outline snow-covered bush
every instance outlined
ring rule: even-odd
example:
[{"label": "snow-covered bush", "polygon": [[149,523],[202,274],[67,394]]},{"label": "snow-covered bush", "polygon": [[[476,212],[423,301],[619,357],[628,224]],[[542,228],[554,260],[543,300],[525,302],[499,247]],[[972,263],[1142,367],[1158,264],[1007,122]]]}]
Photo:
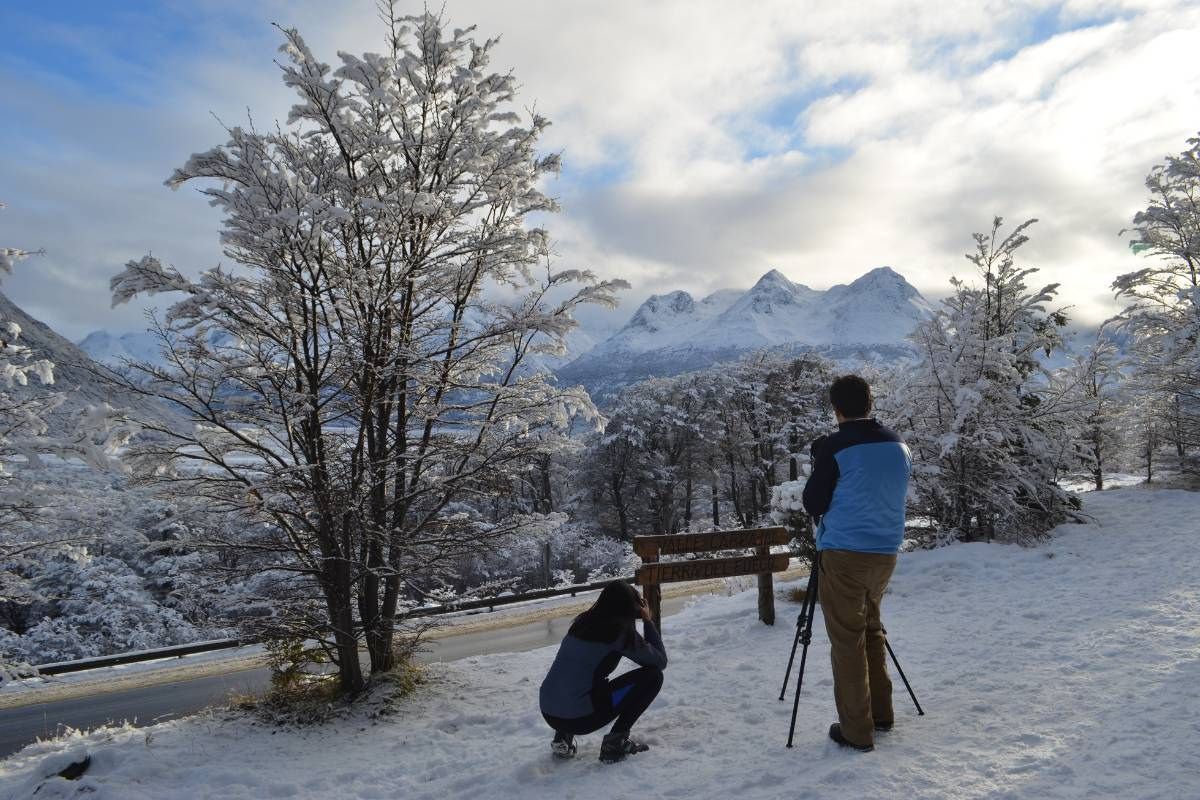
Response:
[{"label": "snow-covered bush", "polygon": [[772,488],[771,501],[771,521],[775,524],[787,528],[798,548],[796,554],[811,561],[816,551],[815,533],[813,523],[803,506],[803,491],[805,479],[787,481]]},{"label": "snow-covered bush", "polygon": [[158,604],[145,589],[143,579],[122,562],[105,556],[96,556],[72,548],[56,555],[38,577],[36,585],[46,602],[45,615],[21,636],[22,658],[40,663],[147,649],[198,640],[204,637],[176,611]]}]

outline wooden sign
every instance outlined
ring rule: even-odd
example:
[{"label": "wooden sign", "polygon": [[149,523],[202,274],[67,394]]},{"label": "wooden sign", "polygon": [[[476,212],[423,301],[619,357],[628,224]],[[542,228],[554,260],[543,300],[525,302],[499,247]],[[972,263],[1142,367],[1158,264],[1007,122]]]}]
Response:
[{"label": "wooden sign", "polygon": [[[791,537],[783,526],[767,528],[709,532],[705,533],[644,536],[634,537],[633,549],[644,563],[635,573],[635,582],[644,587],[644,596],[655,624],[661,631],[661,584],[666,583],[712,579],[742,575],[757,575],[759,592],[759,618],[767,624],[773,624],[775,616],[772,572],[787,570],[791,558],[785,553],[771,555],[770,546],[787,544]],[[753,549],[756,555],[738,557],[669,562],[659,562],[659,556],[709,552],[732,549]]]},{"label": "wooden sign", "polygon": [[756,548],[787,544],[792,538],[784,527],[772,527],[768,528],[686,534],[650,536],[639,536],[634,538],[633,549],[638,556],[644,559],[658,555],[670,555],[744,548]]},{"label": "wooden sign", "polygon": [[790,555],[784,554],[766,555],[647,564],[638,569],[635,575],[635,583],[642,586],[677,582],[704,580],[742,575],[751,575],[783,571],[789,569]]}]

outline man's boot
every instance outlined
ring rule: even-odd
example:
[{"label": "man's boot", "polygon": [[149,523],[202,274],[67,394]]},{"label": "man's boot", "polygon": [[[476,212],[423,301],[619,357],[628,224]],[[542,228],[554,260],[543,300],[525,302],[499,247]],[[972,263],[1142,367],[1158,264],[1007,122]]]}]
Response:
[{"label": "man's boot", "polygon": [[844,737],[842,732],[840,723],[835,723],[830,726],[829,733],[829,738],[841,746],[849,748],[861,752],[868,752],[873,751],[874,745],[862,745],[854,743]]}]

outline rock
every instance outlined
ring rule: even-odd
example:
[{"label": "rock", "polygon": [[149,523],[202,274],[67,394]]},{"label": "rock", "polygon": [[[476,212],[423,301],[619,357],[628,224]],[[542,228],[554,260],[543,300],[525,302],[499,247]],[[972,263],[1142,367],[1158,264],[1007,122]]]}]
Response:
[{"label": "rock", "polygon": [[91,762],[91,756],[89,755],[80,761],[73,762],[57,773],[58,777],[70,780],[78,780],[87,770],[90,766]]}]

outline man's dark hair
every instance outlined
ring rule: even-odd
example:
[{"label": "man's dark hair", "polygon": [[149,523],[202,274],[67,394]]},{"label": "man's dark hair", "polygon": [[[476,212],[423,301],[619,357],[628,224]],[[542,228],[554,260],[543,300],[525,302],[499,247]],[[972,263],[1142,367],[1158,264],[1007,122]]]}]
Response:
[{"label": "man's dark hair", "polygon": [[873,401],[870,387],[866,381],[857,375],[846,375],[837,378],[831,385],[829,393],[831,403],[836,411],[840,412],[843,417],[850,418],[866,417],[872,409]]}]

